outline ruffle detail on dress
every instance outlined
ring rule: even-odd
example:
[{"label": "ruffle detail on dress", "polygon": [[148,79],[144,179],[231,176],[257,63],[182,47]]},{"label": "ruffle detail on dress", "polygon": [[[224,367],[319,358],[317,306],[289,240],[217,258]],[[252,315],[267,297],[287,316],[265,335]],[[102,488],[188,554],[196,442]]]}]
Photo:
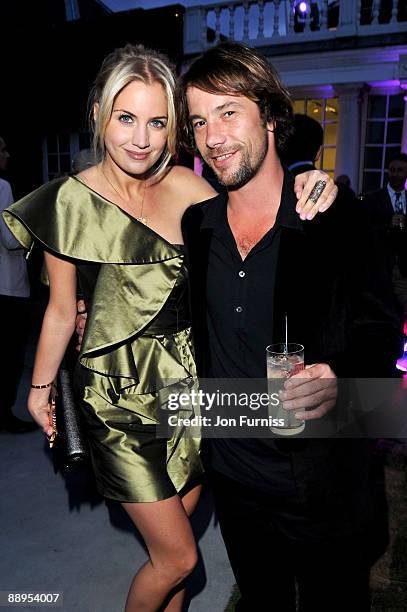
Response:
[{"label": "ruffle detail on dress", "polygon": [[[77,178],[65,177],[46,184],[9,207],[4,213],[5,221],[18,240],[26,249],[30,249],[34,241],[39,241],[46,250],[75,261],[101,263],[89,312],[79,360],[84,367],[104,375],[117,378],[117,389],[141,384],[137,363],[141,360],[145,361],[155,343],[151,338],[141,338],[143,331],[157,316],[173,290],[183,266],[184,256],[179,250],[153,231],[89,188]],[[163,374],[167,369],[184,376],[189,374],[168,355],[169,368],[162,364]],[[153,389],[154,383],[142,387]]]},{"label": "ruffle detail on dress", "polygon": [[156,263],[168,260],[179,254],[177,249],[153,231],[123,211],[113,203],[93,191],[77,178],[71,177],[63,177],[45,184],[6,209],[3,213],[4,220],[12,232],[25,249],[30,250],[34,240],[38,240],[47,250],[72,259],[101,263],[135,264]]}]

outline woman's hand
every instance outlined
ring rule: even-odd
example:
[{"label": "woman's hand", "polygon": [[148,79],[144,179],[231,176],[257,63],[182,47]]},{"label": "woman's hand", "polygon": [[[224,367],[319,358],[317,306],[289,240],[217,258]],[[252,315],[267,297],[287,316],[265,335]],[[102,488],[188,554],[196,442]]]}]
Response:
[{"label": "woman's hand", "polygon": [[50,419],[50,387],[45,389],[31,389],[28,398],[28,410],[35,421],[49,438],[53,432],[53,428]]},{"label": "woman's hand", "polygon": [[[299,213],[302,220],[310,220],[314,218],[317,213],[326,211],[334,201],[338,193],[338,189],[333,180],[329,175],[324,172],[317,170],[313,170],[296,175],[294,188],[298,201],[295,209]],[[317,199],[313,202],[309,197],[313,189],[318,181],[325,181],[326,185]]]}]

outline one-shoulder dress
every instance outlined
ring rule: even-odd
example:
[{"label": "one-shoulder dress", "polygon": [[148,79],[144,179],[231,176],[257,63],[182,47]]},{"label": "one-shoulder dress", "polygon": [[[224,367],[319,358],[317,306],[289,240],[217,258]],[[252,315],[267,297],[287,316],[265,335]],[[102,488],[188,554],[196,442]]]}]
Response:
[{"label": "one-shoulder dress", "polygon": [[65,177],[47,183],[4,211],[5,222],[25,249],[30,250],[36,240],[45,250],[75,263],[80,288],[88,304],[88,318],[74,379],[79,402],[85,418],[98,490],[105,497],[124,502],[151,502],[168,498],[198,482],[203,472],[199,450],[200,440],[190,435],[181,427],[176,427],[168,438],[157,434],[159,420],[158,411],[165,403],[173,386],[189,386],[196,376],[191,332],[188,314],[187,274],[182,247],[172,244],[88,187],[76,177]]}]

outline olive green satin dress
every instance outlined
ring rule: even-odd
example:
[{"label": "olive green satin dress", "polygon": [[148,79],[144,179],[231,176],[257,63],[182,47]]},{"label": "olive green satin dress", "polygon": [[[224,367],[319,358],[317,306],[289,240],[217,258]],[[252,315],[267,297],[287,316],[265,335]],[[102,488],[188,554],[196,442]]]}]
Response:
[{"label": "olive green satin dress", "polygon": [[198,439],[190,436],[181,428],[175,429],[168,440],[157,435],[158,409],[164,405],[171,389],[190,386],[196,375],[191,336],[187,313],[187,275],[182,248],[172,245],[149,228],[137,221],[74,177],[57,179],[44,185],[4,211],[4,220],[20,243],[29,251],[36,240],[44,249],[75,262],[81,288],[89,304],[88,318],[75,376],[75,386],[86,421],[96,479],[101,493],[109,498],[124,502],[151,502],[171,497],[199,480],[202,474]]}]

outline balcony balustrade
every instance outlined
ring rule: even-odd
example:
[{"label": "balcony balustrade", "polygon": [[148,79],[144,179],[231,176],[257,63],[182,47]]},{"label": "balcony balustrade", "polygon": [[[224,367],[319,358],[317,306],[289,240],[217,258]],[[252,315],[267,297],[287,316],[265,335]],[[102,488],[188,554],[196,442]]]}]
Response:
[{"label": "balcony balustrade", "polygon": [[187,8],[185,15],[184,50],[186,54],[198,53],[224,39],[243,41],[254,47],[273,45],[283,45],[357,36],[370,36],[400,33],[407,33],[407,4],[405,0],[319,0],[312,2],[281,0],[231,0]]}]

